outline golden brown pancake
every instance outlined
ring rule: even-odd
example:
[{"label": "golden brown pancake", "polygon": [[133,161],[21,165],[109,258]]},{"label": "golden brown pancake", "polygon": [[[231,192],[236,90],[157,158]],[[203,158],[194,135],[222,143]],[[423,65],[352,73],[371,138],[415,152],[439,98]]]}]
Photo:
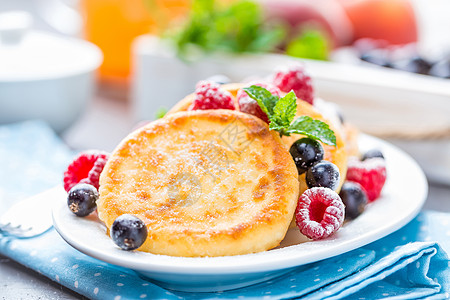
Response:
[{"label": "golden brown pancake", "polygon": [[148,229],[147,241],[137,250],[174,256],[220,256],[244,254],[263,251],[276,247],[286,234],[297,203],[299,189],[297,171],[294,163],[277,133],[269,130],[267,124],[255,117],[244,113],[228,110],[205,110],[175,113],[142,127],[125,138],[112,154],[100,177],[100,198],[97,203],[99,217],[109,229],[116,218],[126,213],[135,215],[144,221]]},{"label": "golden brown pancake", "polygon": [[[333,163],[338,167],[341,175],[338,190],[339,191],[345,179],[347,168],[347,153],[350,149],[344,139],[343,135],[346,136],[346,132],[342,132],[321,114],[310,104],[301,100],[297,100],[297,117],[304,115],[326,122],[335,133],[336,137],[336,147],[321,143],[324,149],[324,159]],[[188,109],[194,98],[194,94],[190,94],[179,102],[169,110],[168,115],[181,111],[185,111]],[[236,97],[238,90],[246,85],[239,83],[231,83],[233,84],[222,85],[222,87],[233,95],[236,105],[238,108]],[[302,135],[294,134],[288,137],[284,136],[282,139],[288,148],[297,140],[303,137]],[[300,194],[302,194],[307,188],[303,174],[299,177],[300,185]],[[352,141],[355,140],[356,132],[352,132]],[[356,151],[353,146],[351,150],[353,154]]]},{"label": "golden brown pancake", "polygon": [[[310,104],[301,100],[297,100],[297,117],[304,115],[326,122],[334,132],[336,136],[336,147],[321,143],[324,149],[324,159],[333,163],[339,168],[340,174],[340,182],[337,191],[339,191],[345,180],[347,169],[347,159],[350,154],[353,155],[357,151],[356,142],[357,131],[351,126],[344,127],[342,132],[321,114]],[[190,94],[179,102],[169,110],[168,115],[178,112],[187,110],[194,99],[194,94]],[[239,89],[245,86],[243,83],[233,83],[232,84],[222,85],[222,87],[233,95],[236,106],[238,108],[236,96]],[[297,140],[304,136],[300,135],[294,134],[288,137],[284,136],[282,139],[288,149]],[[299,175],[299,196],[307,189],[305,178],[305,174]],[[294,218],[291,223],[290,228],[296,228],[295,221]],[[347,143],[347,138],[350,141]]]}]

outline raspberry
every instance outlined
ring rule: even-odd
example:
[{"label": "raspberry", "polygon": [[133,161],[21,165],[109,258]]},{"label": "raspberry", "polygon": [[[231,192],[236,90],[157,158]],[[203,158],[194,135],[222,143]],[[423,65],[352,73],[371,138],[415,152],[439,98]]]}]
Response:
[{"label": "raspberry", "polygon": [[194,101],[187,110],[197,110],[220,109],[226,109],[235,110],[235,107],[231,93],[221,88],[219,84],[213,82],[207,81],[200,81],[196,86]]},{"label": "raspberry", "polygon": [[348,160],[347,180],[359,183],[363,187],[367,194],[369,202],[371,202],[378,198],[385,183],[386,179],[386,170],[385,163],[384,159],[380,158],[372,158],[361,161],[355,158]]},{"label": "raspberry", "polygon": [[312,83],[310,76],[306,74],[304,68],[300,65],[294,65],[285,70],[281,70],[275,73],[273,81],[273,84],[278,87],[282,91],[287,93],[292,90],[298,98],[307,102],[313,105],[314,99],[314,93]]},{"label": "raspberry", "polygon": [[109,154],[99,151],[93,151],[81,152],[72,162],[64,173],[64,188],[68,193],[72,187],[79,183],[85,183],[93,185],[97,190],[99,187],[99,178],[104,166],[109,158]]},{"label": "raspberry", "polygon": [[[251,114],[261,119],[269,125],[269,120],[267,115],[262,110],[258,103],[247,94],[243,89],[239,89],[237,93],[237,98],[240,111],[246,113]],[[252,82],[247,85],[249,86],[256,85],[264,88],[271,92],[272,95],[281,96],[281,91],[277,87],[273,85],[268,83],[256,82]]]},{"label": "raspberry", "polygon": [[296,223],[302,234],[314,240],[322,239],[331,235],[341,227],[344,221],[345,209],[343,202],[337,193],[328,188],[320,187],[314,187],[307,190],[300,196],[295,213]]}]

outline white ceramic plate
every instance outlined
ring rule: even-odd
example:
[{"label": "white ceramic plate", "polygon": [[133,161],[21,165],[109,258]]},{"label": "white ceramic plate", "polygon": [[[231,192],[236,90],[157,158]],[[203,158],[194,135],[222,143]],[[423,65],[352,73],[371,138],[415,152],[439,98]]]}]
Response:
[{"label": "white ceramic plate", "polygon": [[412,158],[400,150],[389,144],[373,137],[363,135],[360,139],[361,149],[380,148],[386,157],[387,169],[387,181],[380,198],[368,205],[366,211],[354,221],[346,223],[337,233],[328,239],[317,241],[308,241],[299,234],[298,230],[290,230],[280,246],[269,251],[247,255],[207,258],[191,258],[175,257],[138,252],[121,251],[106,234],[105,226],[100,223],[94,214],[86,218],[79,218],[72,214],[67,207],[65,199],[61,199],[60,203],[53,210],[54,225],[58,232],[71,246],[88,255],[109,263],[129,268],[168,288],[187,291],[208,291],[232,289],[263,281],[285,273],[294,267],[332,257],[357,248],[379,239],[395,231],[405,225],[418,213],[426,198],[428,188],[424,174]]}]

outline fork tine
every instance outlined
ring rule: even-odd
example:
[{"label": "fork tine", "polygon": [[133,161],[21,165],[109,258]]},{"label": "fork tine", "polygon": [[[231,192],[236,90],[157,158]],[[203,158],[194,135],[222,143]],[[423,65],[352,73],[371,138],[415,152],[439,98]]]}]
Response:
[{"label": "fork tine", "polygon": [[4,223],[0,224],[0,229],[4,231],[8,231],[8,230],[11,226],[11,222],[6,222],[8,223]]},{"label": "fork tine", "polygon": [[51,209],[56,199],[66,198],[67,194],[61,186],[56,187],[48,190],[29,198],[19,201],[2,214],[0,214],[0,232],[4,235],[14,235],[19,238],[27,238],[39,235],[45,232],[52,227]]},{"label": "fork tine", "polygon": [[2,232],[4,234],[8,234],[15,235],[19,237],[22,236],[31,230],[32,230],[32,227],[23,228],[22,224],[21,224],[14,226],[13,226],[11,222],[7,222],[9,223],[1,224],[0,225],[0,232]]}]

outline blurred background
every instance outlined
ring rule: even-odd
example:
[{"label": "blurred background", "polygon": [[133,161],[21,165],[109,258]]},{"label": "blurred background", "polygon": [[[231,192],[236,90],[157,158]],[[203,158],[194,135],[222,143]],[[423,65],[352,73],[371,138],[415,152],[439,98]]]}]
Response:
[{"label": "blurred background", "polygon": [[304,63],[314,79],[316,95],[340,105],[346,119],[357,125],[364,132],[378,136],[396,144],[416,158],[425,171],[430,181],[450,186],[450,1],[440,0],[190,0],[1,0],[0,5],[0,125],[31,119],[44,119],[72,149],[98,148],[110,151],[140,121],[154,119],[193,90],[197,81],[219,74],[223,80],[240,81],[251,76],[267,76],[278,66],[298,59]]}]

